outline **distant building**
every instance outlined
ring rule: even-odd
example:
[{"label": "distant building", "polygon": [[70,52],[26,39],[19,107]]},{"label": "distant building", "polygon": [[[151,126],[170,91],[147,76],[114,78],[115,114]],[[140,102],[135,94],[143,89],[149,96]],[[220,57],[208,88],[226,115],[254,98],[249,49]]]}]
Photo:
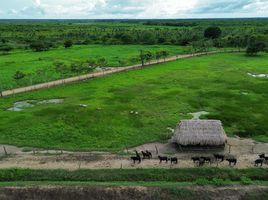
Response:
[{"label": "distant building", "polygon": [[222,125],[221,121],[217,120],[182,120],[178,125],[175,131],[174,135],[170,141],[170,142],[175,143],[181,147],[181,148],[188,147],[194,147],[211,148],[209,147],[216,148],[223,148],[225,145],[227,141],[227,137]]}]

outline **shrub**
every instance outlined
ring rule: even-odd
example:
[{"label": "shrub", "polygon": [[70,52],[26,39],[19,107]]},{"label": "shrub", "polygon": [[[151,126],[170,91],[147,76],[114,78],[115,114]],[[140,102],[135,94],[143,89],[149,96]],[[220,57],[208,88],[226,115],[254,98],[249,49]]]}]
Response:
[{"label": "shrub", "polygon": [[211,182],[205,178],[198,178],[195,182],[196,185],[204,186],[205,185],[209,185]]},{"label": "shrub", "polygon": [[243,176],[241,178],[241,183],[244,185],[248,185],[252,184],[252,180],[250,178]]},{"label": "shrub", "polygon": [[73,42],[70,40],[66,40],[64,43],[64,47],[67,48],[69,48],[73,46]]}]

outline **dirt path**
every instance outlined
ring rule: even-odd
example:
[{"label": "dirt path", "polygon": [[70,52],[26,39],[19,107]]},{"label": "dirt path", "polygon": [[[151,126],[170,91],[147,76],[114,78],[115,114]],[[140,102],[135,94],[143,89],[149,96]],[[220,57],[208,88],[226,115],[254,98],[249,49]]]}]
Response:
[{"label": "dirt path", "polygon": [[[23,148],[19,148],[12,146],[5,146],[7,151],[11,155],[7,156],[4,156],[3,146],[0,146],[0,152],[2,156],[0,162],[0,168],[21,168],[44,169],[65,169],[70,170],[83,169],[87,169],[136,168],[189,168],[196,167],[192,162],[190,158],[193,156],[202,155],[211,156],[213,152],[209,151],[195,152],[179,152],[174,145],[157,143],[150,143],[152,144],[147,144],[128,150],[128,154],[125,150],[125,154],[120,155],[103,152],[62,152],[53,150],[47,151],[32,151],[24,152]],[[237,157],[238,161],[236,168],[246,168],[253,167],[253,163],[260,153],[267,153],[268,149],[268,143],[264,143],[256,142],[250,139],[230,138],[228,143],[232,145],[231,150],[231,155]],[[139,164],[133,164],[130,158],[135,149],[139,151],[144,150],[150,150],[153,154],[153,159],[149,160],[144,160]],[[159,164],[157,157],[157,150],[160,155],[174,156],[178,157],[179,161],[178,165],[172,165],[169,163],[165,163]],[[225,167],[229,167],[227,161],[220,163],[213,162],[211,166]],[[227,145],[223,153],[227,155],[229,154],[229,146]],[[268,168],[268,165],[264,165],[263,168]]]},{"label": "dirt path", "polygon": [[98,71],[98,72],[88,74],[69,78],[53,81],[34,85],[30,86],[13,89],[0,92],[0,97],[10,96],[11,95],[28,92],[41,89],[53,87],[64,84],[83,81],[89,79],[93,79],[93,78],[105,76],[110,74],[123,72],[132,70],[139,69],[142,67],[150,66],[162,63],[173,61],[180,59],[188,58],[205,55],[212,54],[221,53],[236,52],[238,51],[210,51],[212,52],[207,52],[190,54],[174,56],[164,59],[155,60],[148,63],[147,63],[143,66],[140,64],[124,67],[112,68],[109,70]]}]

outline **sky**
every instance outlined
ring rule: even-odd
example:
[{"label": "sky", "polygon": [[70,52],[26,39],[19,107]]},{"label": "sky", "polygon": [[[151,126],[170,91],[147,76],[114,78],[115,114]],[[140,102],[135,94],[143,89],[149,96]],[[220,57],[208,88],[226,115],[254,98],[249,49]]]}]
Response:
[{"label": "sky", "polygon": [[135,19],[184,18],[217,18],[268,17],[268,0],[0,0],[0,19]]}]

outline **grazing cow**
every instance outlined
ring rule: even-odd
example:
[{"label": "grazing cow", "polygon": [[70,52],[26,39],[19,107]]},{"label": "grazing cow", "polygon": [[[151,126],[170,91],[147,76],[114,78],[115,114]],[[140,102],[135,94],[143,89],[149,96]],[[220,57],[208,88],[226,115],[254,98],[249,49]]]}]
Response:
[{"label": "grazing cow", "polygon": [[152,157],[152,153],[147,150],[146,149],[146,153],[150,156],[151,159]]},{"label": "grazing cow", "polygon": [[164,156],[158,156],[158,157],[160,161],[161,164],[163,162],[161,161],[166,161],[167,164],[168,160],[168,157]]},{"label": "grazing cow", "polygon": [[205,164],[205,160],[202,158],[200,158],[199,161],[198,166],[200,167],[204,165]]},{"label": "grazing cow", "polygon": [[237,163],[237,159],[235,158],[228,158],[225,160],[229,162],[229,166],[233,163],[235,166]]},{"label": "grazing cow", "polygon": [[265,156],[265,154],[260,154],[259,157],[260,159],[264,159],[265,161],[266,164],[268,160],[268,156]]},{"label": "grazing cow", "polygon": [[214,154],[214,156],[216,160],[216,161],[221,160],[222,163],[224,160],[224,158],[225,156],[221,154]]},{"label": "grazing cow", "polygon": [[133,160],[133,161],[135,165],[136,161],[140,161],[138,162],[141,163],[141,157],[134,156],[130,158]]},{"label": "grazing cow", "polygon": [[136,150],[135,152],[136,156],[132,156],[131,159],[131,161],[132,159],[135,165],[136,161],[140,161],[138,162],[141,163],[141,158],[138,152]]},{"label": "grazing cow", "polygon": [[255,163],[254,166],[259,166],[259,163],[261,167],[263,165],[264,159],[258,158],[260,159],[255,160],[254,163]]},{"label": "grazing cow", "polygon": [[170,158],[171,164],[173,163],[176,164],[178,163],[178,161],[177,157],[172,157]]},{"label": "grazing cow", "polygon": [[265,154],[263,153],[261,154],[259,154],[259,158],[264,158],[265,156]]},{"label": "grazing cow", "polygon": [[202,159],[206,162],[210,163],[211,165],[211,158],[209,157],[200,157],[200,159]]},{"label": "grazing cow", "polygon": [[151,158],[150,154],[146,153],[148,152],[141,151],[142,155],[143,155],[143,159],[150,159]]},{"label": "grazing cow", "polygon": [[199,162],[200,158],[201,157],[196,157],[198,156],[190,158],[192,159],[194,163]]}]

